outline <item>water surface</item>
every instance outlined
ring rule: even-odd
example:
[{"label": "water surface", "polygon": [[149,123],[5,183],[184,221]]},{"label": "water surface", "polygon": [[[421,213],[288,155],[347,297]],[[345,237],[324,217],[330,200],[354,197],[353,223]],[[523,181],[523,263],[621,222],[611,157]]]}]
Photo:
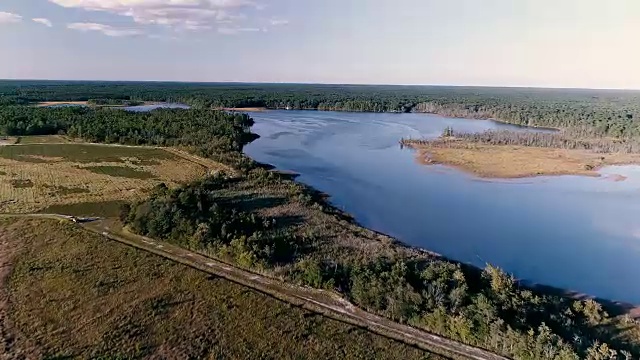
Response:
[{"label": "water surface", "polygon": [[[398,140],[403,137],[437,137],[448,125],[457,131],[480,131],[492,129],[531,131],[524,128],[490,121],[448,118],[424,114],[387,114],[298,111],[268,111],[251,114],[257,122],[252,130],[262,137],[246,147],[246,153],[256,160],[301,174],[299,180],[329,194],[334,205],[352,214],[360,224],[395,237],[409,244],[431,250],[457,260],[481,266],[488,262],[504,268],[520,278],[616,300],[640,303],[640,287],[634,286],[636,275],[640,273],[640,222],[636,219],[640,213],[640,169],[635,166],[610,167],[600,171],[604,176],[599,178],[567,176],[488,181],[441,165],[425,166],[417,164],[413,151],[399,148]],[[615,175],[626,175],[626,181],[612,181]]]}]

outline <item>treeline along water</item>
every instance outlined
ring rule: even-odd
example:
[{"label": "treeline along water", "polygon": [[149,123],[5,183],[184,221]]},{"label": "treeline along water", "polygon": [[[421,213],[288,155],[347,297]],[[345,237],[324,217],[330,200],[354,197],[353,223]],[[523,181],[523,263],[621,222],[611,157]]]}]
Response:
[{"label": "treeline along water", "polygon": [[264,107],[272,109],[307,109],[370,112],[425,112],[449,116],[482,119],[493,118],[519,125],[571,128],[585,135],[602,135],[618,137],[640,136],[640,91],[602,90],[508,88],[419,86],[375,86],[353,85],[198,83],[173,83],[26,81],[0,81],[0,104],[27,104],[40,101],[90,101],[94,103],[121,103],[135,101],[181,102],[199,108],[222,107]]}]

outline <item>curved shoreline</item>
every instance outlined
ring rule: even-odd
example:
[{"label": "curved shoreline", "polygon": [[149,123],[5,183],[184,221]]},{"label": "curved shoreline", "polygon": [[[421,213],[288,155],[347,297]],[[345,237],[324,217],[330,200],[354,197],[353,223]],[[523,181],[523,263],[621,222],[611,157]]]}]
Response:
[{"label": "curved shoreline", "polygon": [[[297,173],[279,169],[275,166],[271,164],[259,162],[245,154],[245,155],[259,166],[286,176],[293,181],[301,185],[325,206],[331,209],[331,213],[356,226],[370,232],[388,239],[394,245],[413,252],[427,256],[437,258],[444,261],[459,265],[474,272],[482,273],[483,269],[475,264],[460,261],[422,247],[412,245],[407,243],[402,240],[377,230],[364,226],[352,215],[340,209],[331,202],[331,195],[321,191],[297,179]],[[616,316],[627,314],[635,319],[640,319],[640,304],[635,304],[627,302],[603,298],[588,294],[575,290],[557,287],[550,285],[539,283],[526,279],[520,279],[516,278],[515,281],[522,287],[548,295],[560,296],[574,300],[583,300],[592,299],[597,301],[602,304],[609,314]]]}]

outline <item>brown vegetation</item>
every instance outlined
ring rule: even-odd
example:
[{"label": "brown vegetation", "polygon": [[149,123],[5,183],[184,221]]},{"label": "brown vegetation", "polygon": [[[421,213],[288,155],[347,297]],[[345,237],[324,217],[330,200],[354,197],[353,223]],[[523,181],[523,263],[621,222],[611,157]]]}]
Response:
[{"label": "brown vegetation", "polygon": [[84,105],[84,106],[88,105],[88,101],[48,101],[44,102],[41,102],[36,105],[38,107],[44,107],[60,105]]},{"label": "brown vegetation", "polygon": [[129,199],[136,198],[159,183],[165,183],[172,186],[201,177],[212,171],[226,167],[216,165],[212,160],[196,162],[193,156],[183,158],[180,151],[166,152],[160,149],[146,148],[134,148],[73,144],[43,144],[5,147],[0,151],[0,212],[29,212],[54,205]]},{"label": "brown vegetation", "polygon": [[11,245],[24,244],[24,249],[15,257],[14,269],[7,287],[11,307],[10,320],[14,325],[12,354],[24,354],[25,349],[36,349],[43,357],[56,358],[150,358],[180,359],[185,358],[371,358],[442,359],[417,349],[289,305],[247,288],[141,251],[112,242],[66,223],[47,220],[2,220],[0,225],[14,228],[8,239]]},{"label": "brown vegetation", "polygon": [[214,109],[219,110],[233,112],[260,112],[265,111],[268,109],[265,107],[220,107]]},{"label": "brown vegetation", "polygon": [[514,145],[494,145],[478,143],[471,141],[452,138],[404,144],[417,149],[417,158],[420,163],[428,165],[437,164],[450,165],[484,178],[516,178],[555,175],[570,175],[599,176],[597,170],[604,166],[640,163],[640,154],[630,153],[597,153],[589,150],[567,149],[547,147]]}]

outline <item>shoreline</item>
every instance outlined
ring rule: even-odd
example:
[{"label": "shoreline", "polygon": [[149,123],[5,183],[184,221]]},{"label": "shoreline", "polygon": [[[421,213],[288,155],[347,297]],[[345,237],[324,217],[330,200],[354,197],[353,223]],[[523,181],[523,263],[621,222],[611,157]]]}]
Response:
[{"label": "shoreline", "polygon": [[334,112],[368,113],[375,114],[423,114],[436,115],[445,118],[473,120],[484,120],[491,121],[502,124],[510,125],[523,128],[529,128],[557,132],[563,131],[565,129],[544,126],[532,125],[523,125],[496,118],[486,117],[467,117],[453,116],[441,113],[421,111],[413,111],[413,108],[410,112],[394,111],[361,111],[355,110],[333,109],[307,108],[295,109],[297,108],[282,108],[260,107],[217,107],[213,110],[236,111],[240,112],[244,111],[249,112],[278,111],[311,111]]},{"label": "shoreline", "polygon": [[[313,194],[321,199],[323,205],[331,209],[332,213],[337,216],[353,225],[382,237],[388,239],[392,245],[426,256],[431,257],[454,264],[458,264],[462,267],[477,273],[482,273],[483,268],[472,263],[460,261],[446,256],[423,247],[412,245],[402,240],[380,231],[362,225],[352,214],[340,209],[331,202],[331,195],[325,192],[319,190],[297,179],[298,174],[290,171],[280,169],[271,164],[259,162],[243,153],[243,154],[253,161],[259,166],[274,172],[289,176],[292,181],[303,186],[305,190]],[[597,296],[571,289],[558,287],[546,284],[538,283],[528,279],[514,278],[517,284],[522,287],[528,289],[548,295],[554,295],[574,300],[584,300],[591,299],[601,303],[608,312],[614,316],[618,316],[627,314],[635,319],[640,319],[640,303],[636,304],[630,302],[605,298]],[[512,273],[503,268],[506,273],[511,275]]]},{"label": "shoreline", "polygon": [[[427,166],[434,165],[444,165],[478,177],[484,179],[512,179],[531,178],[543,176],[562,176],[567,175],[597,177],[602,177],[598,170],[609,166],[632,165],[640,165],[640,154],[612,153],[597,153],[585,150],[515,145],[502,145],[480,144],[459,140],[450,140],[440,141],[436,140],[432,142],[416,143],[409,141],[400,142],[404,145],[416,151],[416,160],[419,164]],[[615,181],[622,181],[626,179],[623,175],[609,174]]]}]

